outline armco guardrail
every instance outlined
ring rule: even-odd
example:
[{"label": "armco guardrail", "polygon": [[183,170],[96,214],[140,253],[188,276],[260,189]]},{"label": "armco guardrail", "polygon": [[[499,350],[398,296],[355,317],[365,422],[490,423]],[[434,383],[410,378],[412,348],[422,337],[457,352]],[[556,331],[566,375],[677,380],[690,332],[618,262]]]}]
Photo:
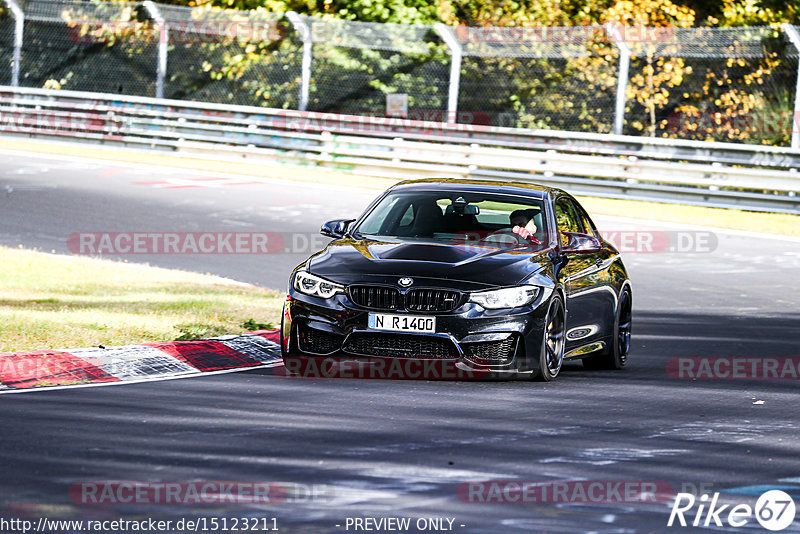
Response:
[{"label": "armco guardrail", "polygon": [[402,178],[435,175],[524,180],[565,187],[575,193],[781,212],[800,213],[799,176],[800,152],[786,148],[538,130],[526,130],[475,125],[232,106],[104,94],[0,87],[0,133],[7,135],[58,138],[184,152],[198,157],[262,159]]}]

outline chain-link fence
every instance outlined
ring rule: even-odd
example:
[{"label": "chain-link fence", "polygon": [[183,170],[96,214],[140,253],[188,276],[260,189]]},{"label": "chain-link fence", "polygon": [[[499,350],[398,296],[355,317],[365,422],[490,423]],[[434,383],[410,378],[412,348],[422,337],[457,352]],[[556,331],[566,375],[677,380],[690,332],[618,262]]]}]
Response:
[{"label": "chain-link fence", "polygon": [[427,117],[442,121],[445,117],[434,112],[446,110],[449,79],[449,58],[446,48],[436,35],[432,26],[366,23],[299,16],[298,20],[308,28],[313,49],[309,93],[308,110],[364,114],[376,114],[386,111],[386,94],[407,94],[407,111],[418,118]]},{"label": "chain-link fence", "polygon": [[797,91],[799,35],[798,27],[692,28],[569,27],[551,28],[459,27],[364,23],[286,13],[175,6],[148,2],[95,2],[75,0],[0,0],[0,84],[55,88],[327,112],[403,116],[414,119],[589,132],[800,146]]},{"label": "chain-link fence", "polygon": [[103,3],[42,0],[29,0],[21,5],[24,16],[24,27],[19,84],[26,87],[45,87],[146,96],[153,96],[156,77],[156,39],[140,4],[128,2],[109,2]]},{"label": "chain-link fence", "polygon": [[0,85],[10,85],[12,82],[12,66],[14,46],[15,24],[15,20],[12,16],[11,11],[4,5],[0,3]]},{"label": "chain-link fence", "polygon": [[158,5],[157,8],[167,27],[168,56],[165,77],[164,97],[246,105],[266,106],[278,108],[296,108],[300,78],[300,56],[302,45],[298,43],[297,36],[281,22],[281,15],[260,10],[246,11],[164,5]]},{"label": "chain-link fence", "polygon": [[462,47],[464,57],[458,106],[483,110],[491,115],[493,124],[512,127],[553,129],[610,133],[614,122],[615,90],[618,66],[618,50],[608,40],[603,27],[586,26],[571,28],[475,28],[459,27],[455,32]]},{"label": "chain-link fence", "polygon": [[683,28],[662,30],[657,39],[629,43],[633,57],[628,83],[625,134],[722,141],[738,141],[782,145],[790,143],[798,62],[797,50],[782,31],[768,27],[743,28]]}]

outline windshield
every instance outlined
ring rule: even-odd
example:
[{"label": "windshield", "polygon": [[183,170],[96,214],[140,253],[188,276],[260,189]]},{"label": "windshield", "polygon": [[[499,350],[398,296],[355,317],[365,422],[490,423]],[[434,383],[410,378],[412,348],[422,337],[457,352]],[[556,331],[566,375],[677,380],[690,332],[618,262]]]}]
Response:
[{"label": "windshield", "polygon": [[534,198],[481,192],[435,191],[401,191],[388,194],[376,205],[354,231],[361,236],[376,239],[384,238],[487,245],[501,247],[528,245],[537,246],[544,242],[547,231],[542,201]]}]

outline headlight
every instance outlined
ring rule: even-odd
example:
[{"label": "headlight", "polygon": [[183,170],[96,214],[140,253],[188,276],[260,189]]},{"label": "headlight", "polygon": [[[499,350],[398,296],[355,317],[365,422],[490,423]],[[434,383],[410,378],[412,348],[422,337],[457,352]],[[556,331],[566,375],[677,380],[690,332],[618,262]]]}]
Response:
[{"label": "headlight", "polygon": [[488,309],[515,308],[529,304],[536,298],[539,293],[540,288],[533,286],[520,286],[495,290],[484,291],[472,293],[470,297],[470,301],[478,304]]},{"label": "headlight", "polygon": [[295,289],[304,294],[315,296],[327,299],[336,294],[344,291],[344,286],[314,275],[304,271],[298,271],[295,276],[294,285]]}]

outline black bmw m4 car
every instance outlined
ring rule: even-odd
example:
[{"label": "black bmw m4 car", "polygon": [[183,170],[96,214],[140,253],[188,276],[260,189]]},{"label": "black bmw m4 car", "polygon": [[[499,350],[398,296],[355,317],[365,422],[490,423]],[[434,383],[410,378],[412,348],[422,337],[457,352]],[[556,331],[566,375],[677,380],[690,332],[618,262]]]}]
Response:
[{"label": "black bmw m4 car", "polygon": [[562,190],[530,184],[456,179],[427,179],[401,182],[380,195],[359,218],[325,222],[320,231],[334,240],[291,273],[281,328],[282,353],[287,369],[297,369],[296,364],[312,357],[337,364],[349,361],[385,365],[387,361],[431,360],[488,377],[526,377],[549,381],[557,377],[565,359],[582,359],[586,367],[618,369],[626,365],[630,345],[632,298],[631,284],[617,249],[602,238],[588,214],[574,198]]}]

